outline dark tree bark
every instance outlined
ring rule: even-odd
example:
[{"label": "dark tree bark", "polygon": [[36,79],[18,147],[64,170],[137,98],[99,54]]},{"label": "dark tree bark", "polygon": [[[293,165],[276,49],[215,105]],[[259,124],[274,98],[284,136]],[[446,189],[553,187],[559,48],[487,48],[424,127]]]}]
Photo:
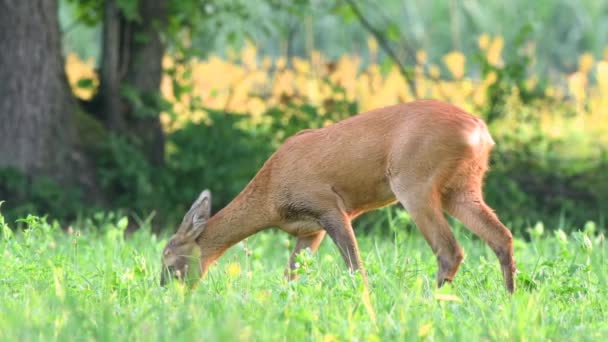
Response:
[{"label": "dark tree bark", "polygon": [[125,126],[124,117],[125,105],[120,96],[121,78],[122,78],[121,71],[122,67],[125,63],[125,57],[121,56],[122,36],[122,28],[126,23],[119,10],[114,0],[107,0],[104,4],[103,35],[103,41],[100,74],[100,86],[97,100],[101,102],[101,109],[99,116],[111,130],[124,130]]},{"label": "dark tree bark", "polygon": [[[106,0],[104,11],[104,30],[100,90],[99,95],[102,106],[102,119],[111,130],[121,132],[134,140],[153,164],[162,164],[164,159],[164,138],[158,114],[159,108],[158,103],[162,70],[162,60],[165,49],[161,39],[161,31],[166,26],[167,14],[167,0],[141,0],[139,11],[141,20],[130,21],[120,12],[114,0]],[[135,104],[122,95],[125,87],[137,95],[140,101]]]},{"label": "dark tree bark", "polygon": [[76,127],[76,118],[77,104],[71,93],[64,70],[64,62],[61,55],[60,38],[56,0],[0,0],[0,168],[14,168],[31,177],[48,176],[62,184],[83,185],[94,189],[93,170],[79,149]]}]

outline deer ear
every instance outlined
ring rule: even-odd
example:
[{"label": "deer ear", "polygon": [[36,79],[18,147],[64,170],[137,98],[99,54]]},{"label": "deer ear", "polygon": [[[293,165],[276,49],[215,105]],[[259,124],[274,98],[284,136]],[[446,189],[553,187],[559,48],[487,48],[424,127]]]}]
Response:
[{"label": "deer ear", "polygon": [[211,194],[209,190],[204,190],[193,204],[186,215],[182,224],[183,231],[180,231],[187,240],[195,240],[202,232],[205,228],[211,213]]},{"label": "deer ear", "polygon": [[204,190],[199,196],[195,202],[190,210],[192,211],[192,223],[194,226],[206,224],[210,216],[211,212],[211,194],[209,190]]}]

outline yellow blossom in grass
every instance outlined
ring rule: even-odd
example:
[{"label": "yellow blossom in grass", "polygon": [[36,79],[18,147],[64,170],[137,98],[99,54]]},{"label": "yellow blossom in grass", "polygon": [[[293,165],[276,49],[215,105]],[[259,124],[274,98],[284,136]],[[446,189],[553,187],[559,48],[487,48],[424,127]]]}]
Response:
[{"label": "yellow blossom in grass", "polygon": [[339,341],[339,340],[335,335],[327,334],[329,335],[324,335],[322,339],[323,342],[332,342]]},{"label": "yellow blossom in grass", "polygon": [[440,73],[440,69],[437,65],[433,64],[429,66],[429,74],[432,78],[436,79],[440,77],[441,71]]},{"label": "yellow blossom in grass", "polygon": [[494,66],[500,67],[503,63],[501,55],[502,54],[502,50],[504,46],[504,41],[503,37],[499,36],[493,39],[490,45],[487,50],[487,57],[488,63]]},{"label": "yellow blossom in grass", "polygon": [[496,82],[498,77],[496,73],[497,72],[491,71],[486,76],[483,82],[484,86],[490,86]]},{"label": "yellow blossom in grass", "polygon": [[484,105],[486,100],[486,92],[484,88],[481,87],[477,89],[476,90],[473,95],[473,102],[476,104],[474,105],[480,106]]},{"label": "yellow blossom in grass", "polygon": [[421,49],[416,52],[416,59],[419,64],[424,64],[427,62],[428,58],[427,52]]},{"label": "yellow blossom in grass", "polygon": [[593,66],[594,60],[592,54],[588,53],[584,53],[579,59],[579,71],[586,74],[590,71]]},{"label": "yellow blossom in grass", "polygon": [[568,78],[568,87],[570,92],[577,101],[584,101],[586,97],[586,91],[587,79],[586,75],[581,72],[577,72],[573,74]]},{"label": "yellow blossom in grass", "polygon": [[490,43],[490,38],[488,34],[483,34],[479,37],[478,42],[479,47],[481,50],[485,50],[489,47]]},{"label": "yellow blossom in grass", "polygon": [[426,79],[422,78],[420,78],[416,80],[416,85],[415,90],[417,99],[418,98],[424,98],[429,96],[428,93],[429,92],[431,83]]},{"label": "yellow blossom in grass", "polygon": [[608,93],[608,62],[602,61],[601,61],[597,63],[597,72],[596,70],[597,81],[600,88],[604,94]]},{"label": "yellow blossom in grass", "polygon": [[538,77],[534,75],[534,76],[529,77],[525,82],[525,85],[528,90],[532,90],[533,89],[537,86],[538,82]]},{"label": "yellow blossom in grass", "polygon": [[367,43],[370,54],[374,59],[377,54],[378,50],[378,44],[377,40],[373,37],[370,36],[367,40]]},{"label": "yellow blossom in grass", "polygon": [[424,337],[428,336],[431,331],[433,327],[433,325],[432,323],[428,323],[421,326],[418,331],[418,336],[420,337]]},{"label": "yellow blossom in grass", "polygon": [[232,278],[236,277],[240,274],[241,270],[241,268],[239,264],[237,263],[231,262],[228,266],[226,270],[227,275]]},{"label": "yellow blossom in grass", "polygon": [[258,302],[264,302],[268,301],[271,297],[271,292],[268,290],[263,290],[255,293],[255,297]]},{"label": "yellow blossom in grass", "polygon": [[450,72],[452,73],[453,77],[457,79],[461,79],[464,75],[465,67],[465,61],[466,61],[465,57],[462,53],[457,51],[454,51],[447,54],[443,57],[443,61],[447,67]]},{"label": "yellow blossom in grass", "polygon": [[249,42],[247,42],[241,53],[241,57],[243,65],[247,68],[250,69],[255,69],[257,66],[257,50],[255,46]]},{"label": "yellow blossom in grass", "polygon": [[313,50],[310,55],[310,59],[312,66],[312,71],[316,73],[318,73],[324,63],[324,61],[323,56],[321,52],[317,50]]},{"label": "yellow blossom in grass", "polygon": [[277,69],[283,69],[285,68],[287,64],[286,59],[285,57],[278,57],[275,63]]},{"label": "yellow blossom in grass", "polygon": [[298,57],[294,57],[292,60],[293,67],[296,72],[300,74],[304,74],[306,75],[310,73],[310,65],[307,60]]}]

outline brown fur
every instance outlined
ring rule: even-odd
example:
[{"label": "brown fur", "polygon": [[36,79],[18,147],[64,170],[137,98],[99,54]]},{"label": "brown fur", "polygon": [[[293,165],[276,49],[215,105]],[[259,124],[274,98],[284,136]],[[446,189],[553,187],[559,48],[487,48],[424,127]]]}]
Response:
[{"label": "brown fur", "polygon": [[513,292],[515,267],[511,233],[483,201],[482,190],[483,177],[487,169],[489,155],[494,143],[483,121],[450,104],[436,101],[424,100],[383,108],[358,115],[324,128],[304,131],[288,139],[267,161],[243,191],[226,207],[210,219],[196,241],[201,251],[201,269],[204,274],[210,264],[237,242],[263,229],[276,226],[297,237],[296,246],[288,267],[294,268],[294,256],[302,249],[309,247],[314,251],[327,232],[337,245],[347,265],[354,270],[358,269],[365,276],[351,224],[351,220],[362,213],[400,201],[410,214],[437,256],[439,268],[437,279],[439,285],[452,280],[464,255],[443,215],[444,211],[452,214],[490,245],[499,257],[507,290]]}]

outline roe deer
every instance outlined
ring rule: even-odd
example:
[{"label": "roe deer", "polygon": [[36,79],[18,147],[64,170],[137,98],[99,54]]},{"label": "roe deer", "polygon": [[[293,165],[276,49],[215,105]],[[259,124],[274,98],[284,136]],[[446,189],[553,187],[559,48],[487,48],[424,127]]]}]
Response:
[{"label": "roe deer", "polygon": [[308,247],[314,252],[327,234],[333,239],[349,269],[360,271],[365,283],[366,278],[351,221],[362,213],[400,201],[409,213],[435,254],[438,262],[437,286],[453,279],[463,258],[463,251],[457,242],[444,215],[444,211],[458,219],[491,247],[498,257],[507,291],[515,290],[512,234],[485,203],[482,194],[483,178],[488,166],[489,155],[494,143],[484,122],[453,105],[431,100],[423,100],[379,109],[355,116],[324,128],[305,130],[288,139],[265,163],[257,174],[237,197],[214,216],[210,216],[210,193],[204,190],[186,214],[176,234],[172,236],[162,255],[163,268],[161,284],[171,277],[184,278],[193,247],[200,248],[200,271],[203,276],[212,263],[234,244],[268,227],[278,227],[297,238],[286,273],[292,279],[296,254]]}]

